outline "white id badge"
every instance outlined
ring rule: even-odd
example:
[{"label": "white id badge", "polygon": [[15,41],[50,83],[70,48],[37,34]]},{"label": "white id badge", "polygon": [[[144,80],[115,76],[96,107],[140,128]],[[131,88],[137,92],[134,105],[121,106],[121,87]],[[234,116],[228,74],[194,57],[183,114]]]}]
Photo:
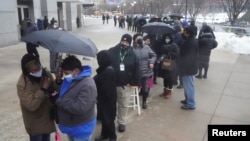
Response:
[{"label": "white id badge", "polygon": [[121,63],[120,66],[120,71],[125,71],[125,67],[123,63]]}]

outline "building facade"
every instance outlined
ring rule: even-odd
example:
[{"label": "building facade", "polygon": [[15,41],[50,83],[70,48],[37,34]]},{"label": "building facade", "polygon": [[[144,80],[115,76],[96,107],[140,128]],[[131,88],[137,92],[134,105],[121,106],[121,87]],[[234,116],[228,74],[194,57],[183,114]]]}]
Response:
[{"label": "building facade", "polygon": [[3,47],[13,45],[19,43],[21,38],[21,26],[23,23],[24,19],[30,18],[34,23],[37,23],[38,19],[43,20],[44,16],[47,16],[49,21],[53,18],[58,21],[59,25],[65,29],[69,31],[73,31],[77,28],[76,21],[77,16],[82,17],[82,4],[88,4],[93,3],[93,0],[1,0],[2,4],[0,6],[0,17],[2,21],[0,24],[0,47]]}]

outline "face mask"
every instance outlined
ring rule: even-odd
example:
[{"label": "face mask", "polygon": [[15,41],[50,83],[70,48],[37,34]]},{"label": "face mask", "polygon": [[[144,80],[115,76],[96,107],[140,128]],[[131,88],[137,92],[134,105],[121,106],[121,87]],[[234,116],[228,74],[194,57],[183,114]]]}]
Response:
[{"label": "face mask", "polygon": [[64,77],[67,82],[72,82],[72,81],[76,76],[71,75],[73,74],[69,74]]},{"label": "face mask", "polygon": [[165,39],[165,42],[168,43],[170,42],[170,39]]},{"label": "face mask", "polygon": [[32,73],[30,73],[31,76],[38,77],[38,78],[42,76],[42,71],[43,73],[42,67],[38,72]]},{"label": "face mask", "polygon": [[72,82],[73,77],[72,74],[69,74],[65,76],[65,80],[68,82]]},{"label": "face mask", "polygon": [[141,39],[137,39],[137,43],[140,45],[144,44],[143,43],[143,40]]},{"label": "face mask", "polygon": [[121,49],[126,49],[128,47],[126,45],[122,44],[121,45]]}]

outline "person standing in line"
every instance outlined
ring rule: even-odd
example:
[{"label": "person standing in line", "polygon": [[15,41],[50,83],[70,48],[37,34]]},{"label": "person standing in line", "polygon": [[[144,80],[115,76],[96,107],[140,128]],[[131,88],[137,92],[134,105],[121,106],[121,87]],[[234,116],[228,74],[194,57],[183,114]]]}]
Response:
[{"label": "person standing in line", "polygon": [[[198,41],[199,45],[199,68],[198,75],[196,75],[196,79],[197,78],[201,79],[202,78],[206,79],[207,78],[207,74],[209,66],[210,57],[211,53],[211,50],[217,47],[218,43],[217,42],[214,38],[211,32],[211,28],[207,27],[208,28],[205,28],[203,32],[199,37]],[[202,71],[204,68],[204,73],[202,76]]]},{"label": "person standing in line", "polygon": [[[174,28],[177,32],[174,36],[174,38],[173,38],[175,43],[176,43],[179,49],[179,51],[182,46],[183,41],[184,41],[182,36],[181,27],[180,25],[175,25]],[[174,79],[177,81],[179,80],[179,86],[178,84],[177,89],[182,89],[183,87],[182,79],[181,77],[180,70],[179,55],[178,53],[178,56],[176,58],[176,75]]]},{"label": "person standing in line", "polygon": [[53,26],[54,24],[54,22],[56,22],[55,18],[53,17],[50,21],[50,25]]},{"label": "person standing in line", "polygon": [[97,94],[98,92],[97,99],[97,112],[102,123],[101,134],[101,135],[95,138],[95,141],[101,141],[107,139],[109,139],[109,141],[116,141],[117,138],[115,128],[116,106],[117,100],[116,83],[116,78],[114,69],[112,66],[112,64],[110,56],[107,50],[101,50],[97,55],[97,59],[99,66],[97,70],[96,69],[97,74],[94,78],[97,88]]},{"label": "person standing in line", "polygon": [[[58,127],[62,133],[67,134],[69,141],[90,141],[96,125],[96,104],[97,90],[96,85],[91,75],[91,66],[82,66],[81,61],[74,56],[67,56],[63,61],[61,65],[61,69],[64,75],[65,73],[64,79],[62,83],[61,88],[58,94],[58,98],[55,100],[56,110],[57,108]],[[52,94],[55,95],[56,93]]]},{"label": "person standing in line", "polygon": [[[155,60],[153,69],[152,71],[152,75],[150,77],[149,75],[148,82],[148,92],[150,95],[150,89],[153,87],[154,83],[153,84],[154,73],[155,67],[158,67],[156,66],[155,66],[156,62]],[[145,35],[143,38],[144,43],[149,46],[154,53],[156,52],[152,49],[151,40],[151,39],[149,35]],[[156,54],[156,58],[157,60],[157,56]]]},{"label": "person standing in line", "polygon": [[[59,68],[59,66],[61,59],[60,61],[60,56],[62,56],[62,55],[61,53],[49,51],[50,55],[50,69],[51,73],[55,73],[54,74],[56,73],[58,68]],[[56,20],[52,23],[55,23],[49,27],[48,30],[63,30],[62,28],[58,26],[58,22]]]},{"label": "person standing in line", "polygon": [[183,104],[180,109],[187,110],[193,110],[196,108],[195,97],[195,88],[194,77],[198,71],[198,42],[195,38],[194,36],[195,34],[192,29],[193,28],[187,27],[183,29],[185,30],[184,31],[183,33],[184,39],[183,45],[180,49],[180,72],[182,76],[183,85],[184,89],[184,93],[185,99],[180,102]]},{"label": "person standing in line", "polygon": [[138,86],[139,84],[139,61],[131,46],[132,36],[129,34],[124,34],[121,38],[121,39],[120,43],[116,45],[116,46],[109,49],[108,51],[110,54],[112,62],[112,67],[113,65],[116,75],[116,83],[117,93],[118,111],[117,115],[118,129],[119,132],[123,132],[125,131],[125,127],[128,109],[129,102],[131,93],[133,93],[134,92],[131,86]]},{"label": "person standing in line", "polygon": [[[158,76],[163,78],[163,86],[164,84],[163,93],[159,96],[162,96],[167,99],[171,98],[173,89],[173,84],[174,86],[173,79],[174,73],[175,71],[176,59],[179,54],[179,49],[177,45],[173,40],[173,38],[171,34],[164,34],[162,38],[161,53],[161,54],[158,60],[156,61],[159,63],[158,68],[159,66],[158,72]],[[165,59],[170,59],[171,61],[171,65],[172,65],[170,69],[166,69],[163,67],[162,66],[162,62],[163,64]]]},{"label": "person standing in line", "polygon": [[209,25],[208,26],[206,22],[204,22],[203,21],[202,26],[200,30],[198,36],[198,40],[203,33],[204,31],[204,29],[209,28],[210,28],[210,32],[215,40],[216,38],[212,29]]},{"label": "person standing in line", "polygon": [[50,95],[49,91],[54,89],[54,80],[50,72],[43,68],[38,58],[31,54],[25,54],[21,60],[21,65],[22,73],[19,78],[17,84],[17,93],[20,101],[20,105],[24,124],[26,131],[29,135],[29,141],[50,141],[50,134],[56,131],[55,123],[50,117],[49,112],[52,105],[49,97]]},{"label": "person standing in line", "polygon": [[192,19],[189,26],[190,26],[194,33],[194,37],[196,38],[198,29],[196,25],[195,26],[195,22],[194,19]]},{"label": "person standing in line", "polygon": [[[34,55],[38,58],[40,57],[38,52],[37,49],[38,45],[37,44],[33,44],[28,42],[26,44],[27,53],[28,53],[32,55]],[[24,36],[25,36],[31,33],[31,32],[38,31],[37,25],[36,27],[34,24],[35,23],[31,23],[33,22],[29,19],[28,21],[27,19],[27,26],[24,30]]]},{"label": "person standing in line", "polygon": [[144,44],[143,43],[143,38],[141,34],[138,33],[133,36],[133,49],[139,60],[140,76],[140,84],[142,96],[142,107],[143,109],[147,109],[147,98],[149,93],[148,82],[149,77],[153,75],[153,72],[154,64],[156,60],[156,55],[148,45]]}]

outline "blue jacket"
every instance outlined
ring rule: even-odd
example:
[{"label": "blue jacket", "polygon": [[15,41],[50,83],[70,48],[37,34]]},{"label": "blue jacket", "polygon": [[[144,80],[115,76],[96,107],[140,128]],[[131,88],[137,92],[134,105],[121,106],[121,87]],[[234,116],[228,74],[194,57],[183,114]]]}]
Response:
[{"label": "blue jacket", "polygon": [[96,115],[95,110],[97,91],[95,83],[92,77],[91,76],[91,70],[90,66],[83,66],[83,69],[81,73],[77,76],[70,82],[64,80],[59,95],[58,99],[56,101],[57,110],[59,127],[62,133],[65,133],[70,135],[74,137],[86,137],[90,136],[93,132],[96,124]]}]

